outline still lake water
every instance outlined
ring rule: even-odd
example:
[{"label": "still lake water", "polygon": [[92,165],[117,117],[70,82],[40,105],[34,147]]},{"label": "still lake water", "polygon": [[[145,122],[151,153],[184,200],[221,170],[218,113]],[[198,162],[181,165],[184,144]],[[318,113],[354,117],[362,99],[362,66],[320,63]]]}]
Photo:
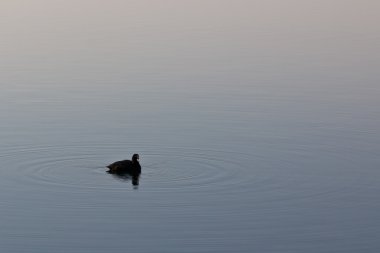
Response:
[{"label": "still lake water", "polygon": [[[103,2],[35,0],[33,5],[12,1],[1,3],[0,82],[0,252],[79,252],[248,252],[380,252],[380,88],[379,81],[380,57],[379,4],[368,1],[263,1],[192,1],[180,3],[175,1],[149,2],[117,1]],[[139,187],[134,187],[130,180],[107,174],[105,166],[114,161],[130,158],[133,153],[139,153],[142,170]]]}]

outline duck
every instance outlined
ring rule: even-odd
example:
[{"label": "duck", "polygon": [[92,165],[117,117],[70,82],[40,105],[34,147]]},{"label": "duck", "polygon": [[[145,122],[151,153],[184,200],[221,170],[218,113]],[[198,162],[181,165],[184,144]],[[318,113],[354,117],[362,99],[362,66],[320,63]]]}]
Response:
[{"label": "duck", "polygon": [[139,154],[133,154],[132,158],[131,160],[127,160],[117,161],[107,166],[105,166],[109,169],[108,172],[112,174],[120,174],[124,173],[133,174],[140,174],[141,172],[141,167],[139,161]]}]

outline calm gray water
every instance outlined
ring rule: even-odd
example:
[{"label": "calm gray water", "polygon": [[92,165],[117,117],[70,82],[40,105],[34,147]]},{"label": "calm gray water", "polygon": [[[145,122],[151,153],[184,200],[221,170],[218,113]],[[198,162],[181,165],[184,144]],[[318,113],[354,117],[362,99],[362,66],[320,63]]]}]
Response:
[{"label": "calm gray water", "polygon": [[[56,1],[38,0],[31,2],[6,0],[0,3],[0,253],[103,252],[161,252],[165,253],[226,252],[319,252],[380,252],[380,87],[379,83],[380,55],[379,4],[375,1],[304,1],[298,0],[258,1],[173,1]],[[133,186],[131,180],[107,174],[105,166],[114,161],[129,158],[139,152],[142,171],[138,188]]]}]

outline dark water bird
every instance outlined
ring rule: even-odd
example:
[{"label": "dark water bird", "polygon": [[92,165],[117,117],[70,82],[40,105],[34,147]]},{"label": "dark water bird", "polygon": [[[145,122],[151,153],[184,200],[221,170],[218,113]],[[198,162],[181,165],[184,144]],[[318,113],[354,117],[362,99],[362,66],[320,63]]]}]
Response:
[{"label": "dark water bird", "polygon": [[112,174],[115,173],[121,173],[136,174],[140,174],[141,172],[141,167],[139,163],[139,155],[137,154],[133,154],[132,159],[133,160],[124,160],[115,162],[107,166],[108,169],[109,167],[109,171],[108,172]]},{"label": "dark water bird", "polygon": [[135,153],[132,157],[132,160],[124,160],[115,162],[107,166],[108,169],[109,167],[108,173],[113,175],[114,177],[124,181],[128,181],[131,180],[133,185],[136,190],[139,184],[139,179],[141,172],[141,167],[139,163],[139,155]]}]

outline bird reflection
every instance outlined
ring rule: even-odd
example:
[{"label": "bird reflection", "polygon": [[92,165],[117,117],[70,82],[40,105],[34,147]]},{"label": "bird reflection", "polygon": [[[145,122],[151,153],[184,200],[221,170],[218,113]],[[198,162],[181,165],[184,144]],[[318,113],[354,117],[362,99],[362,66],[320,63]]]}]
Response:
[{"label": "bird reflection", "polygon": [[135,173],[127,172],[119,172],[107,171],[107,173],[111,174],[115,179],[119,179],[117,180],[128,182],[126,181],[131,181],[132,184],[134,189],[138,189],[140,177],[141,172],[133,172]]}]

